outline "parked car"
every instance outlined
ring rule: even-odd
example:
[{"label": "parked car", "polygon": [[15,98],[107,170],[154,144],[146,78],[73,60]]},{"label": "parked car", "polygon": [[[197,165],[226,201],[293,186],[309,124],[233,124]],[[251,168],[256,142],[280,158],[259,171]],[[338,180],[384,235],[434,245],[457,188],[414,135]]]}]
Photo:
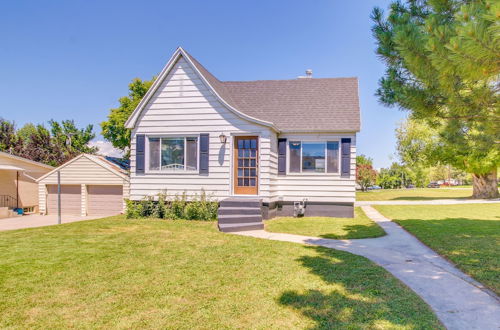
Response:
[{"label": "parked car", "polygon": [[413,189],[417,187],[413,184],[411,184],[406,187],[408,189]]},{"label": "parked car", "polygon": [[428,184],[427,187],[428,188],[440,188],[440,184],[436,182],[432,182]]},{"label": "parked car", "polygon": [[382,189],[381,187],[377,185],[374,185],[369,187],[368,186],[367,190],[377,190]]}]

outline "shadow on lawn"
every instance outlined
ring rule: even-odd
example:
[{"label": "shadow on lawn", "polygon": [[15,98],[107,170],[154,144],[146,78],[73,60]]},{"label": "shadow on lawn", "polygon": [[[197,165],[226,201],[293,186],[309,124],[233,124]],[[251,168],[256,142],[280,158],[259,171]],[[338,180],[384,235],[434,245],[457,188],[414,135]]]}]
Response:
[{"label": "shadow on lawn", "polygon": [[[398,282],[382,269],[363,258],[346,253],[321,247],[304,247],[318,251],[318,256],[303,256],[296,260],[328,284],[332,285],[331,291],[310,289],[304,292],[286,291],[280,296],[278,302],[283,305],[292,307],[317,323],[312,329],[353,328],[368,328],[419,327],[423,325],[414,323],[420,313],[428,313],[425,303],[415,304],[415,299],[409,299],[408,294]],[[429,316],[426,321],[428,326],[433,327],[440,326]]]},{"label": "shadow on lawn", "polygon": [[334,234],[328,234],[330,233],[318,235],[323,238],[334,239],[346,239],[348,236],[350,240],[351,239],[370,238],[384,236],[385,232],[381,229],[377,228],[379,226],[374,223],[370,225],[346,225],[341,228],[347,233],[342,235]]}]

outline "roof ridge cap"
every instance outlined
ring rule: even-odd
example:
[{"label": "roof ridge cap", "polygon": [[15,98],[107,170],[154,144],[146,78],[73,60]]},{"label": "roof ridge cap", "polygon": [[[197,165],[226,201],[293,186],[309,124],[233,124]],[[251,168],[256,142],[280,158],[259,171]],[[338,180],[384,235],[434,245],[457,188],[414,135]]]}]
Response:
[{"label": "roof ridge cap", "polygon": [[299,81],[330,80],[341,80],[354,79],[358,79],[358,77],[354,76],[350,77],[331,77],[309,78],[302,78],[280,79],[268,79],[246,80],[226,80],[224,81],[218,80],[222,83],[236,83],[257,82],[266,82],[287,81]]}]

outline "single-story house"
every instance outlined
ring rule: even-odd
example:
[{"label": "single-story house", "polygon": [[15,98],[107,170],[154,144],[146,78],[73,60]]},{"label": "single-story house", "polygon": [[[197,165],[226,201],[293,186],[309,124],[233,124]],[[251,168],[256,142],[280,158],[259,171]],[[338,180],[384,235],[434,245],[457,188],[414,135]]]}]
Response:
[{"label": "single-story house", "polygon": [[248,206],[259,203],[263,218],[269,218],[278,215],[293,215],[295,207],[294,203],[306,200],[305,215],[353,216],[353,206],[355,199],[355,173],[356,135],[360,130],[360,116],[357,78],[313,78],[309,69],[306,76],[287,80],[220,81],[182,48],[178,47],[150,89],[126,122],[126,127],[131,129],[131,160],[130,199],[137,200],[166,191],[171,194],[185,192],[189,195],[199,194],[203,190],[221,202],[221,208],[232,214],[239,213],[233,209],[239,206],[246,211],[244,200]]},{"label": "single-story house", "polygon": [[82,154],[46,174],[38,179],[38,193],[40,214],[58,214],[58,172],[60,177],[61,214],[86,216],[91,215],[115,215],[125,212],[125,203],[124,199],[128,198],[129,184],[128,165],[111,157],[86,154]]},{"label": "single-story house", "polygon": [[11,214],[6,211],[21,207],[27,213],[33,213],[38,212],[38,185],[35,180],[53,169],[53,167],[48,165],[17,156],[4,152],[0,152],[0,206],[3,210],[2,214]]}]

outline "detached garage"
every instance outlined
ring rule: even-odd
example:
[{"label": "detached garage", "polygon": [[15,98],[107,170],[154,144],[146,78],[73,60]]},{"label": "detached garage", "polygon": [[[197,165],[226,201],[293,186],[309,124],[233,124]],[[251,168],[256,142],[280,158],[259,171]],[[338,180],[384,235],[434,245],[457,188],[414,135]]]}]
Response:
[{"label": "detached garage", "polygon": [[86,154],[82,154],[38,179],[39,189],[39,208],[41,214],[57,214],[58,208],[58,196],[57,173],[60,172],[61,194],[61,213],[68,215],[98,215],[107,216],[123,213],[125,209],[124,199],[128,197],[129,187],[128,166],[114,158]]}]

